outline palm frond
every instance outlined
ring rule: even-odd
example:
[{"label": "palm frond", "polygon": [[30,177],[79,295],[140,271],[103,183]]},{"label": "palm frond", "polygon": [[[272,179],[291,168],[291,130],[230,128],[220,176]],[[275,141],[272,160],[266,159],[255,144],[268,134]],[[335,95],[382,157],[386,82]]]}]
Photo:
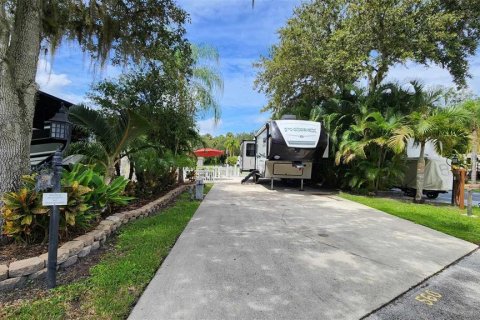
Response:
[{"label": "palm frond", "polygon": [[414,137],[414,131],[408,126],[402,126],[394,131],[392,136],[388,139],[387,146],[391,149],[396,153],[398,154],[402,152],[406,149],[406,147],[408,140]]},{"label": "palm frond", "polygon": [[111,126],[109,125],[107,120],[99,111],[91,109],[84,105],[78,105],[72,106],[69,110],[69,118],[73,125],[80,127],[85,131],[89,133],[94,135],[97,141],[102,141],[106,145],[110,144],[115,137],[115,133],[110,130]]},{"label": "palm frond", "polygon": [[69,145],[67,152],[68,155],[76,154],[80,154],[85,156],[85,160],[81,161],[90,164],[98,164],[105,169],[108,167],[108,154],[103,145],[103,144],[93,141],[92,142],[78,141],[79,142],[74,142]]}]

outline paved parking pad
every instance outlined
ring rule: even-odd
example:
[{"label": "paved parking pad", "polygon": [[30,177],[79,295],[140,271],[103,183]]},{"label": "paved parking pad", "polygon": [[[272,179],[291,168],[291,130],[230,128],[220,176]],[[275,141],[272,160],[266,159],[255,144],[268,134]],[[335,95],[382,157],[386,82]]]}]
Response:
[{"label": "paved parking pad", "polygon": [[461,319],[466,320],[476,320],[480,319],[480,251],[474,253],[429,279],[417,287],[409,291],[388,305],[366,318],[370,320],[415,320],[419,319],[430,320],[436,320],[440,319],[445,320]]},{"label": "paved parking pad", "polygon": [[308,192],[269,190],[262,185],[234,183],[217,183],[207,196],[135,307],[129,319],[358,319],[398,296],[423,280],[474,249],[474,245],[353,202],[330,195],[314,195]]}]

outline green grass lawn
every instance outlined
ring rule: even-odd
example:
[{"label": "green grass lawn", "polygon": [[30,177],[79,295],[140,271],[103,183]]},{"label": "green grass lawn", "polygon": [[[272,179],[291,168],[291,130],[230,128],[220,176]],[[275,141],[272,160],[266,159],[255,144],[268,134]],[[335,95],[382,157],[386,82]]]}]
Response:
[{"label": "green grass lawn", "polygon": [[[199,206],[200,202],[190,200],[188,193],[183,193],[174,205],[166,209],[160,214],[135,221],[121,228],[118,233],[115,251],[109,254],[98,264],[91,269],[91,276],[85,280],[59,287],[49,292],[46,296],[34,301],[26,301],[19,304],[7,307],[0,311],[0,318],[13,319],[51,319],[74,318],[103,319],[123,319],[127,317],[133,305],[145,288]],[[213,185],[206,185],[207,193]]]},{"label": "green grass lawn", "polygon": [[353,195],[341,192],[340,196],[346,199],[354,201],[416,223],[476,244],[480,244],[480,208],[474,208],[474,212],[475,218],[464,216],[467,210],[462,210],[454,207],[446,206],[439,206],[427,204],[417,204],[391,199]]}]

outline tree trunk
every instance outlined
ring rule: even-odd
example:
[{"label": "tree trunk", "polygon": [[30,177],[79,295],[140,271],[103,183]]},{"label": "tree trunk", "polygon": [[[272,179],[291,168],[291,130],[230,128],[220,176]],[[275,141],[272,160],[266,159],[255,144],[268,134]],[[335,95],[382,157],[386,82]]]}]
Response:
[{"label": "tree trunk", "polygon": [[[380,152],[378,161],[377,162],[377,168],[379,172],[382,166],[383,153],[383,149],[381,148],[379,148]],[[378,193],[380,181],[381,176],[379,174],[375,177],[374,184],[374,191]]]},{"label": "tree trunk", "polygon": [[120,176],[121,174],[121,162],[119,159],[115,164],[115,174],[116,176]]},{"label": "tree trunk", "polygon": [[133,179],[134,169],[135,164],[134,162],[130,160],[129,174],[128,179],[131,180]]},{"label": "tree trunk", "polygon": [[425,159],[424,155],[425,149],[425,142],[421,142],[420,147],[420,153],[419,158],[417,164],[416,187],[416,192],[415,201],[417,202],[421,202],[423,197],[423,190],[425,174]]},{"label": "tree trunk", "polygon": [[[478,138],[478,133],[476,128],[472,131],[472,135],[471,139],[472,143],[471,162],[471,179],[470,183],[475,184],[476,184],[477,168],[477,160]],[[472,201],[473,191],[472,189],[468,189],[468,197],[467,204],[468,202],[467,211],[467,215],[472,215]]]},{"label": "tree trunk", "polygon": [[183,184],[184,182],[184,169],[183,167],[179,167],[178,170],[178,183]]},{"label": "tree trunk", "polygon": [[107,185],[110,184],[110,183],[115,175],[116,171],[115,164],[111,165],[109,165],[106,169],[104,180],[104,181]]},{"label": "tree trunk", "polygon": [[11,30],[7,27],[4,7],[0,8],[0,195],[7,191],[18,188],[21,176],[29,171],[30,163],[29,164],[30,145],[37,87],[35,80],[40,49],[41,19],[40,15],[42,10],[40,0],[16,0],[15,19]]}]

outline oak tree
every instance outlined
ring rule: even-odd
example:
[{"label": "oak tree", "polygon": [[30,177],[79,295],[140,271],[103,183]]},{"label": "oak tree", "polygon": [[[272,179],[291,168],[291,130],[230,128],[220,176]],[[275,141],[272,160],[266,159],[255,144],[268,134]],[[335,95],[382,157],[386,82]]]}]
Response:
[{"label": "oak tree", "polygon": [[311,101],[319,98],[332,96],[336,92],[362,79],[367,79],[369,91],[373,92],[386,77],[391,66],[412,61],[425,65],[437,64],[448,70],[457,85],[464,86],[468,75],[468,57],[475,54],[480,36],[480,0],[315,0],[301,6],[294,11],[294,15],[279,32],[280,40],[279,44],[272,47],[269,57],[264,57],[256,64],[260,69],[256,82],[256,87],[267,94],[270,100],[266,108],[278,114],[283,109],[301,103],[305,100]]},{"label": "oak tree", "polygon": [[61,43],[66,41],[75,42],[97,65],[102,66],[110,59],[115,64],[126,64],[142,60],[155,61],[165,63],[174,56],[174,52],[191,50],[184,37],[185,31],[183,25],[188,19],[187,14],[175,4],[174,0],[25,0],[0,0],[0,184],[0,194],[17,186],[20,176],[29,170],[29,156],[31,135],[37,85],[35,81],[39,54],[54,54]]}]

